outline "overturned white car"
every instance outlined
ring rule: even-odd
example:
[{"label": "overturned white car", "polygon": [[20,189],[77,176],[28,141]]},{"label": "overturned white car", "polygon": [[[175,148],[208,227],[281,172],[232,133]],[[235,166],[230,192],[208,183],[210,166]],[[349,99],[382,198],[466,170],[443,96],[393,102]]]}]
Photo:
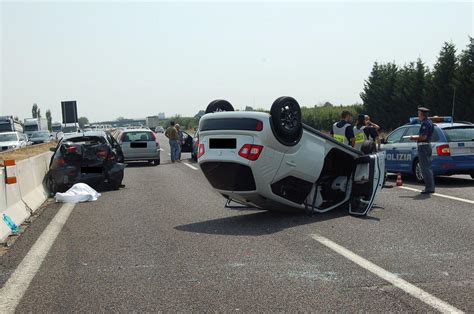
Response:
[{"label": "overturned white car", "polygon": [[296,100],[290,97],[280,97],[273,103],[270,114],[261,112],[236,112],[230,103],[224,100],[216,100],[210,103],[199,124],[198,161],[203,172],[212,186],[228,200],[226,206],[231,207],[231,201],[244,206],[272,210],[298,209],[321,213],[344,206],[354,215],[366,215],[372,207],[376,193],[382,188],[384,179],[385,156],[383,152],[364,155],[360,152],[308,126],[301,123],[301,110]]}]

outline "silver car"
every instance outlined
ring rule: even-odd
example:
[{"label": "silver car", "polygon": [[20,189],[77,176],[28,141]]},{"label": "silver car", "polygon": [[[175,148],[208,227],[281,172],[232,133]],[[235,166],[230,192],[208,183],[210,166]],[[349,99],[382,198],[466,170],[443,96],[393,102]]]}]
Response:
[{"label": "silver car", "polygon": [[22,148],[26,146],[27,146],[27,141],[23,134],[24,133],[14,132],[1,132],[0,135],[0,151],[4,151]]},{"label": "silver car", "polygon": [[124,155],[125,161],[147,161],[151,164],[153,163],[155,166],[160,164],[160,146],[154,133],[148,129],[127,129],[117,133],[117,140],[120,144]]}]

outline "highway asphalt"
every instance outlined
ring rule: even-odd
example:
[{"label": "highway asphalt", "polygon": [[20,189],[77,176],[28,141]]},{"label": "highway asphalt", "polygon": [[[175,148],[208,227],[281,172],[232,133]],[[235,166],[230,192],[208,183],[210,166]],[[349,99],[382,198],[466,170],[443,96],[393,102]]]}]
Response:
[{"label": "highway asphalt", "polygon": [[[314,234],[334,242],[455,308],[467,312],[474,312],[474,203],[437,196],[423,197],[414,191],[396,187],[384,189],[378,196],[375,207],[367,218],[352,217],[343,209],[311,217],[302,213],[291,214],[252,210],[224,210],[224,199],[213,191],[196,164],[188,160],[173,164],[168,159],[169,146],[161,135],[162,164],[156,167],[140,163],[130,165],[126,170],[125,187],[119,191],[104,191],[97,202],[76,205],[16,308],[17,312],[119,311],[123,312],[190,311],[262,312],[289,311],[367,311],[371,312],[402,311],[435,311],[424,298],[417,298],[316,240]],[[3,287],[38,238],[61,208],[61,204],[49,204],[41,215],[0,259],[0,283]],[[474,201],[474,180],[464,176],[438,179],[437,193]],[[421,189],[413,180],[405,179],[404,186]],[[389,183],[393,185],[395,177],[391,177]]]}]

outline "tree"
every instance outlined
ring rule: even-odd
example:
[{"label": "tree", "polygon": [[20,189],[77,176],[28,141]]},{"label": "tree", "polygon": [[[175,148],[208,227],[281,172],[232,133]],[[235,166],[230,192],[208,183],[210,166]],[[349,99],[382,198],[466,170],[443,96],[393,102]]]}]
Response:
[{"label": "tree", "polygon": [[32,107],[32,118],[37,118],[38,116],[38,107],[36,103],[34,103]]},{"label": "tree", "polygon": [[398,73],[398,67],[393,63],[389,63],[380,65],[376,62],[375,62],[369,77],[365,82],[363,92],[359,95],[363,101],[364,111],[368,114],[380,125],[386,129],[391,129],[399,125],[393,118],[399,116],[399,110],[394,101],[395,86]]},{"label": "tree", "polygon": [[455,77],[457,70],[456,47],[451,43],[445,42],[440,52],[440,54],[432,72],[430,84],[427,91],[428,95],[427,100],[430,102],[426,104],[431,110],[431,114],[442,115],[450,115],[451,113],[454,88],[456,84]]},{"label": "tree", "polygon": [[52,120],[51,111],[48,109],[46,112],[46,117],[48,125],[48,130],[51,131],[52,131]]},{"label": "tree", "polygon": [[454,116],[459,120],[470,121],[474,121],[474,38],[469,37],[469,43],[466,49],[462,51],[459,57],[459,65],[456,74],[456,82],[455,109]]},{"label": "tree", "polygon": [[85,127],[84,126],[89,124],[89,121],[87,117],[80,117],[78,120],[79,126],[81,129]]}]

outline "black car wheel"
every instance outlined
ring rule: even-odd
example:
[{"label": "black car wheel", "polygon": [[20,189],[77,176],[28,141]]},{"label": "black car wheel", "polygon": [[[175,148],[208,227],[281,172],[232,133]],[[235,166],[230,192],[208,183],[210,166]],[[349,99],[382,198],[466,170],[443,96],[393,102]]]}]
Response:
[{"label": "black car wheel", "polygon": [[418,159],[415,159],[413,169],[414,176],[417,182],[419,183],[423,183],[424,181],[422,172],[419,163]]},{"label": "black car wheel", "polygon": [[109,183],[112,189],[115,190],[120,190],[118,189],[122,186],[123,176],[123,171],[120,176],[119,174],[116,179],[115,177],[114,180],[110,180]]},{"label": "black car wheel", "polygon": [[160,159],[155,159],[154,162],[155,167],[156,166],[160,165]]},{"label": "black car wheel", "polygon": [[52,175],[49,175],[46,180],[46,186],[49,191],[50,195],[54,196],[57,193],[58,189],[57,185]]},{"label": "black car wheel", "polygon": [[228,111],[234,111],[234,109],[230,102],[229,102],[225,100],[213,100],[207,107],[205,113],[223,112]]},{"label": "black car wheel", "polygon": [[364,154],[371,154],[376,152],[376,146],[375,142],[367,140],[362,143],[361,150]]},{"label": "black car wheel", "polygon": [[272,105],[270,113],[271,115],[272,126],[273,132],[278,141],[285,145],[290,146],[296,145],[301,138],[303,130],[302,131],[301,116],[301,110],[299,104],[293,97],[284,96],[275,100]]}]

